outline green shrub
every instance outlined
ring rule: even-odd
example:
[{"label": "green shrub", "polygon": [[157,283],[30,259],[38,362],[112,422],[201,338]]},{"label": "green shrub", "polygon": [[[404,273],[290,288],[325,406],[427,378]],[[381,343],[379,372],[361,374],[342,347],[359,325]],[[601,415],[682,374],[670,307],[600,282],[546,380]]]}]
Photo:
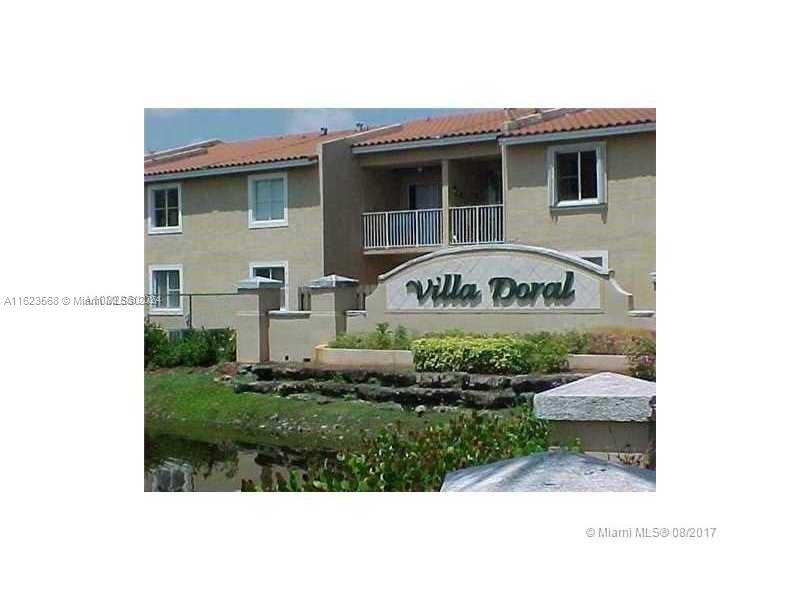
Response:
[{"label": "green shrub", "polygon": [[379,323],[374,332],[367,333],[341,334],[333,341],[328,344],[332,348],[355,349],[398,350],[409,350],[411,341],[408,331],[405,327],[400,326],[394,331],[391,330],[388,323]]},{"label": "green shrub", "polygon": [[567,348],[568,353],[573,354],[583,354],[588,353],[589,341],[590,333],[573,330],[565,332],[562,336],[563,341]]},{"label": "green shrub", "polygon": [[561,334],[568,347],[569,353],[582,354],[625,354],[631,341],[636,338],[652,338],[655,334],[649,330],[618,327],[604,327],[586,331],[571,331]]},{"label": "green shrub", "polygon": [[319,464],[309,466],[307,476],[292,470],[286,479],[279,477],[273,491],[439,491],[447,472],[467,467],[544,451],[550,446],[547,422],[535,418],[531,410],[527,408],[519,415],[501,417],[495,414],[474,412],[443,425],[431,425],[421,432],[401,433],[393,428],[386,428],[373,439],[367,439],[363,450],[340,453],[335,460],[326,460]]},{"label": "green shrub", "polygon": [[429,337],[421,338],[412,342],[411,346],[414,353],[414,364],[418,371],[462,371],[472,373],[517,374],[533,372],[547,373],[558,372],[566,367],[567,346],[558,336],[545,333],[520,336],[464,337],[451,337],[447,338]]},{"label": "green shrub", "polygon": [[625,353],[627,356],[629,366],[629,370],[632,376],[652,381],[656,381],[656,343],[654,337],[634,337],[630,339],[626,347]]},{"label": "green shrub", "polygon": [[185,330],[178,339],[170,341],[165,331],[157,325],[145,323],[145,354],[146,366],[159,367],[196,366],[211,366],[220,362],[234,361],[236,352],[235,339],[235,332],[230,329],[208,330]]},{"label": "green shrub", "polygon": [[567,368],[567,356],[570,348],[562,335],[545,333],[522,336],[524,357],[529,372],[550,373],[561,371]]},{"label": "green shrub", "polygon": [[495,338],[424,338],[416,340],[411,344],[414,355],[414,364],[418,371],[462,371],[476,373],[516,374],[524,373],[529,369],[526,360],[528,349],[521,339],[509,337],[499,337]]},{"label": "green shrub", "polygon": [[163,350],[169,343],[168,337],[166,331],[158,325],[145,319],[144,328],[144,363],[146,367],[152,364],[156,356],[163,352]]}]

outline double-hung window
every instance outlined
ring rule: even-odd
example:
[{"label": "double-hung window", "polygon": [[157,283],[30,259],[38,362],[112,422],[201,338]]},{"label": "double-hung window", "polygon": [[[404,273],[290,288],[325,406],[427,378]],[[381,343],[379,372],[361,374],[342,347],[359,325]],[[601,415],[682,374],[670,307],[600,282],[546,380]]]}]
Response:
[{"label": "double-hung window", "polygon": [[250,277],[263,277],[283,282],[280,292],[280,300],[281,310],[286,310],[286,294],[288,275],[288,262],[274,262],[270,263],[250,263]]},{"label": "double-hung window", "polygon": [[257,175],[248,177],[248,187],[249,205],[248,216],[250,228],[275,227],[287,226],[288,222],[288,214],[287,205],[288,189],[287,176],[284,172],[275,174]]},{"label": "double-hung window", "polygon": [[150,270],[150,293],[151,297],[150,312],[156,314],[183,314],[182,291],[182,265],[151,265]]},{"label": "double-hung window", "polygon": [[606,174],[605,142],[592,142],[590,143],[556,146],[548,148],[548,183],[551,208],[567,208],[603,205],[605,201]]},{"label": "double-hung window", "polygon": [[149,205],[148,232],[152,234],[169,233],[180,233],[182,229],[182,209],[181,186],[178,182],[170,184],[154,185],[148,189]]}]

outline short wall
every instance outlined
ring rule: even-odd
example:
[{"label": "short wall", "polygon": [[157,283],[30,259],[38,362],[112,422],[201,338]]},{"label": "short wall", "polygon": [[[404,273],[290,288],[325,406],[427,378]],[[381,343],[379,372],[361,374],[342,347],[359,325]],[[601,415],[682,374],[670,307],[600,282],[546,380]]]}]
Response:
[{"label": "short wall", "polygon": [[582,450],[589,452],[620,453],[630,453],[643,454],[647,452],[653,433],[654,423],[645,422],[576,421],[549,421],[551,436],[551,442],[556,445],[567,446],[573,443],[577,437],[580,441]]},{"label": "short wall", "polygon": [[413,368],[413,352],[403,350],[377,350],[329,348],[325,343],[314,347],[314,362],[319,365],[345,367],[375,367],[398,368]]},{"label": "short wall", "polygon": [[623,374],[628,374],[629,368],[627,357],[624,355],[602,355],[580,354],[569,354],[567,358],[568,362],[568,367],[570,371],[585,372],[613,372]]}]

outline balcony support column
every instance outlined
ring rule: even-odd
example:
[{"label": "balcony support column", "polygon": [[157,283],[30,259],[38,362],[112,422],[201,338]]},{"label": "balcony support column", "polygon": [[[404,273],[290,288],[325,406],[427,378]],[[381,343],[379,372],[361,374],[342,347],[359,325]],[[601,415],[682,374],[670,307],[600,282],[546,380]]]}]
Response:
[{"label": "balcony support column", "polygon": [[450,246],[450,226],[449,222],[450,216],[449,210],[450,204],[450,161],[444,158],[441,162],[441,174],[442,186],[441,193],[442,215],[441,219],[442,227],[442,246]]}]

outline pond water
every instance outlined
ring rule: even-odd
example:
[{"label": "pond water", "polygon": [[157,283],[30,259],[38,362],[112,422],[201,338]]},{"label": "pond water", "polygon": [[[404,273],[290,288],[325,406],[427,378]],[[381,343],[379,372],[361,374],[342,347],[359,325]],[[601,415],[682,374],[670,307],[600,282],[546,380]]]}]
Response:
[{"label": "pond water", "polygon": [[321,453],[310,453],[287,448],[249,445],[222,440],[211,442],[193,440],[170,434],[155,434],[145,432],[145,445],[144,490],[161,492],[176,491],[198,492],[205,491],[241,491],[243,482],[250,481],[268,490],[279,475],[286,478],[290,469],[304,470],[311,456],[321,457]]}]

